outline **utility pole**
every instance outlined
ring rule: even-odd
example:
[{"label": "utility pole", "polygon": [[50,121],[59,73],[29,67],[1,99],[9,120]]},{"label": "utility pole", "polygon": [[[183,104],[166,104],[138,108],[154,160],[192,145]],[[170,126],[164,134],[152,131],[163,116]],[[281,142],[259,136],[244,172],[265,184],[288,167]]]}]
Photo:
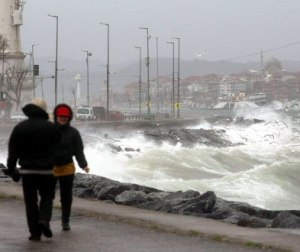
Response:
[{"label": "utility pole", "polygon": [[176,103],[177,111],[177,119],[181,118],[180,117],[180,45],[181,39],[178,37],[173,37],[174,40],[175,38],[178,42],[178,63],[177,80],[177,105]]},{"label": "utility pole", "polygon": [[32,50],[31,54],[32,58],[32,73],[31,71],[32,75],[32,82],[33,94],[33,98],[35,98],[35,69],[34,54],[34,47],[38,45],[33,44],[35,45],[32,45]]},{"label": "utility pole", "polygon": [[148,119],[150,119],[150,111],[151,113],[150,106],[150,72],[149,68],[150,66],[149,49],[149,38],[150,38],[148,34],[148,31],[149,29],[145,27],[141,27],[138,29],[142,29],[146,30],[147,42],[147,56],[146,60],[147,72],[147,105],[148,115]]},{"label": "utility pole", "polygon": [[89,83],[89,56],[92,56],[92,53],[86,50],[83,50],[81,51],[86,53],[86,57],[87,71],[87,106],[90,107],[90,98]]},{"label": "utility pole", "polygon": [[142,63],[141,50],[142,48],[138,46],[135,46],[135,48],[139,49],[139,117],[141,120],[141,90],[142,78],[141,74],[142,68]]},{"label": "utility pole", "polygon": [[57,74],[58,70],[58,16],[54,15],[49,15],[47,16],[52,17],[56,19],[56,46],[55,63],[55,107],[57,104],[57,94],[58,78],[58,72]]},{"label": "utility pole", "polygon": [[160,103],[159,86],[159,66],[158,49],[158,37],[156,37],[156,92],[157,112],[161,111],[160,110]]},{"label": "utility pole", "polygon": [[175,112],[174,114],[174,109],[175,93],[175,74],[174,69],[175,71],[174,53],[174,42],[167,42],[167,43],[172,45],[172,91],[171,108],[171,117],[174,118]]},{"label": "utility pole", "polygon": [[110,45],[109,37],[110,27],[108,23],[99,23],[106,26],[107,26],[107,63],[106,67],[107,79],[107,98],[106,119],[108,122],[109,118],[109,94],[110,82],[109,78],[110,72],[109,64],[110,60],[109,55],[109,43]]}]

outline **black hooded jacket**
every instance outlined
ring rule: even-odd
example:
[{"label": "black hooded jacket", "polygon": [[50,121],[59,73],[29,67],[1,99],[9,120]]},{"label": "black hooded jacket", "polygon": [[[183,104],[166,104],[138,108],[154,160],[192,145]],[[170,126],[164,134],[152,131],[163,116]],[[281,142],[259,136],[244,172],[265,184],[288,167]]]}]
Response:
[{"label": "black hooded jacket", "polygon": [[54,154],[60,140],[60,134],[56,127],[52,122],[48,121],[48,114],[41,108],[33,104],[28,104],[22,109],[24,113],[28,118],[28,119],[16,125],[11,134],[9,142],[7,165],[9,170],[14,170],[18,161],[21,168],[21,173],[38,174],[48,173],[50,174],[53,168],[54,162]]},{"label": "black hooded jacket", "polygon": [[[73,116],[72,109],[66,104],[60,104],[55,107],[53,115],[54,115],[54,121],[58,128],[61,134],[61,140],[57,150],[55,161],[55,165],[60,166],[68,164],[73,162],[73,155],[76,159],[80,168],[84,168],[88,165],[84,153],[84,148],[81,136],[78,130],[70,125],[70,121],[72,120]],[[67,125],[58,125],[57,120],[56,112],[58,108],[63,106],[66,107],[71,111],[71,117]]]}]

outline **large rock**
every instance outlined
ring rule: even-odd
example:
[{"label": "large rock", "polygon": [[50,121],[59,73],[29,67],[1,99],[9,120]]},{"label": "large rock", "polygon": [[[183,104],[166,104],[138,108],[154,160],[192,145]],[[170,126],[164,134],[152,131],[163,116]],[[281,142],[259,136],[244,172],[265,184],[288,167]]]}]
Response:
[{"label": "large rock", "polygon": [[98,191],[97,196],[98,199],[103,200],[110,200],[115,201],[115,198],[119,195],[123,193],[125,191],[130,190],[130,187],[129,187],[125,185],[120,184],[118,185],[109,185],[104,187]]},{"label": "large rock", "polygon": [[224,138],[225,130],[220,130],[208,129],[210,130],[202,129],[152,129],[144,132],[145,136],[154,140],[160,143],[166,141],[173,144],[181,143],[183,146],[190,147],[194,146],[196,144],[203,144],[211,146],[220,147],[232,146],[232,143]]},{"label": "large rock", "polygon": [[209,191],[202,194],[196,191],[190,190],[186,191],[168,192],[161,191],[154,188],[127,183],[122,183],[102,177],[94,175],[76,174],[74,182],[74,187],[73,191],[75,196],[86,198],[97,198],[101,200],[105,200],[119,204],[129,205],[141,208],[177,214],[200,216],[224,221],[224,222],[246,227],[263,228],[271,227],[276,228],[300,228],[300,211],[295,210],[287,211],[273,211],[251,206],[249,203],[229,201],[217,197],[213,191]]},{"label": "large rock", "polygon": [[125,191],[117,196],[115,199],[115,202],[120,204],[131,205],[137,205],[145,202],[146,201],[147,201],[146,197],[146,193],[142,191],[138,191],[130,190],[129,191]]},{"label": "large rock", "polygon": [[273,221],[272,226],[274,228],[300,228],[300,217],[297,216],[288,211],[284,211],[280,213],[279,213]]}]

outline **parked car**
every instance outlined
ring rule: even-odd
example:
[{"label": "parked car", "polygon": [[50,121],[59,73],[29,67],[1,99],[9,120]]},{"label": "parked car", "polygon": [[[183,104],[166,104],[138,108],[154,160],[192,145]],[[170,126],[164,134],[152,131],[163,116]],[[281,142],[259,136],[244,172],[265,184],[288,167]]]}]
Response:
[{"label": "parked car", "polygon": [[19,122],[27,119],[27,116],[24,116],[26,115],[22,112],[15,112],[11,114],[10,119],[12,122]]},{"label": "parked car", "polygon": [[78,107],[76,110],[75,115],[75,119],[78,120],[95,120],[96,118],[96,116],[95,116],[92,108],[88,107]]}]

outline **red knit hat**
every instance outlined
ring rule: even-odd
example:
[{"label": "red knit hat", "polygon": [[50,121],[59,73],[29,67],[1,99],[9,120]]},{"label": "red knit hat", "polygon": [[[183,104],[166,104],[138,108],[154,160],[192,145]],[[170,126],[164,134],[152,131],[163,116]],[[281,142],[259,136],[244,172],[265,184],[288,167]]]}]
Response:
[{"label": "red knit hat", "polygon": [[60,106],[62,107],[58,107],[56,111],[56,116],[58,116],[72,118],[72,114],[71,110],[68,107],[64,106]]}]

